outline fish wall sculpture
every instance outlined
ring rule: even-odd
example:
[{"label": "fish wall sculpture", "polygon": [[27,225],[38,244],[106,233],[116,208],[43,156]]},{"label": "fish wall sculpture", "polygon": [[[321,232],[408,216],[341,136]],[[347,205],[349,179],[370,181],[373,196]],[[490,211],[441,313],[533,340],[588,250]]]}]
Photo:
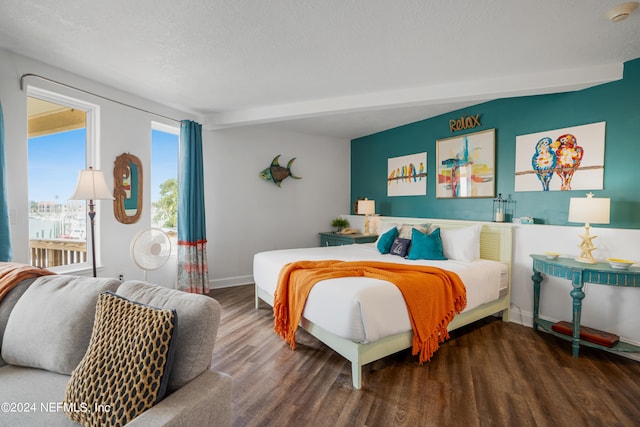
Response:
[{"label": "fish wall sculpture", "polygon": [[301,179],[301,177],[294,175],[291,170],[291,166],[296,158],[292,158],[288,163],[286,167],[281,166],[279,163],[279,159],[280,155],[277,155],[272,161],[271,165],[267,168],[262,171],[259,175],[264,180],[273,182],[280,187],[283,180],[289,177],[296,179]]}]

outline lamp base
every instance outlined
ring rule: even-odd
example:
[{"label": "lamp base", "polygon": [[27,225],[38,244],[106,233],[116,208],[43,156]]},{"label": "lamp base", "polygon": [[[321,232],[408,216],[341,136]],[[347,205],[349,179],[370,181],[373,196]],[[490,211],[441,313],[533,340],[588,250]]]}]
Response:
[{"label": "lamp base", "polygon": [[585,235],[579,235],[582,239],[581,244],[577,246],[581,249],[581,253],[579,257],[575,259],[577,262],[593,264],[597,263],[593,256],[591,252],[597,248],[593,243],[593,241],[597,236],[590,235],[590,226],[587,222],[585,225]]}]

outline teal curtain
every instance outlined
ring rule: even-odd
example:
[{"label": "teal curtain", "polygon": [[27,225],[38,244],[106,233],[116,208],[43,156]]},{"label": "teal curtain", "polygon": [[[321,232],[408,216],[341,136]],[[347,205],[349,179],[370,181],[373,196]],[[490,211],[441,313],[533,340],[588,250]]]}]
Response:
[{"label": "teal curtain", "polygon": [[179,289],[189,292],[202,294],[209,292],[207,259],[206,252],[206,225],[202,146],[202,126],[196,122],[183,120],[181,126],[179,149],[178,192],[178,268],[177,285]]},{"label": "teal curtain", "polygon": [[7,191],[6,174],[5,151],[4,125],[2,107],[0,102],[0,261],[5,262],[11,261],[13,256],[10,235],[9,216],[8,212]]}]

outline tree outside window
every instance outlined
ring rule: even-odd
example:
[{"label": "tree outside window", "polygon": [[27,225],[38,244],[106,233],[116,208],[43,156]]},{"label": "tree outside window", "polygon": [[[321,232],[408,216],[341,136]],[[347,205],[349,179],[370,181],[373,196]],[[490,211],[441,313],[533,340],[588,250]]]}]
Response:
[{"label": "tree outside window", "polygon": [[152,207],[151,212],[151,222],[153,227],[164,229],[171,235],[177,233],[177,194],[178,190],[177,181],[178,157],[179,129],[169,127],[165,125],[154,124],[152,131],[151,190]]}]

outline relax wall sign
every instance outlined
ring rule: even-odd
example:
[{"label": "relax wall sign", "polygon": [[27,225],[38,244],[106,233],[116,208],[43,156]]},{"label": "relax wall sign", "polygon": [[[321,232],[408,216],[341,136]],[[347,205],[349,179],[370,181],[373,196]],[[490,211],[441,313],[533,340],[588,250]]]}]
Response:
[{"label": "relax wall sign", "polygon": [[449,120],[450,133],[451,132],[462,130],[471,129],[481,125],[480,120],[480,113],[475,115],[464,115],[460,118],[456,120]]}]

